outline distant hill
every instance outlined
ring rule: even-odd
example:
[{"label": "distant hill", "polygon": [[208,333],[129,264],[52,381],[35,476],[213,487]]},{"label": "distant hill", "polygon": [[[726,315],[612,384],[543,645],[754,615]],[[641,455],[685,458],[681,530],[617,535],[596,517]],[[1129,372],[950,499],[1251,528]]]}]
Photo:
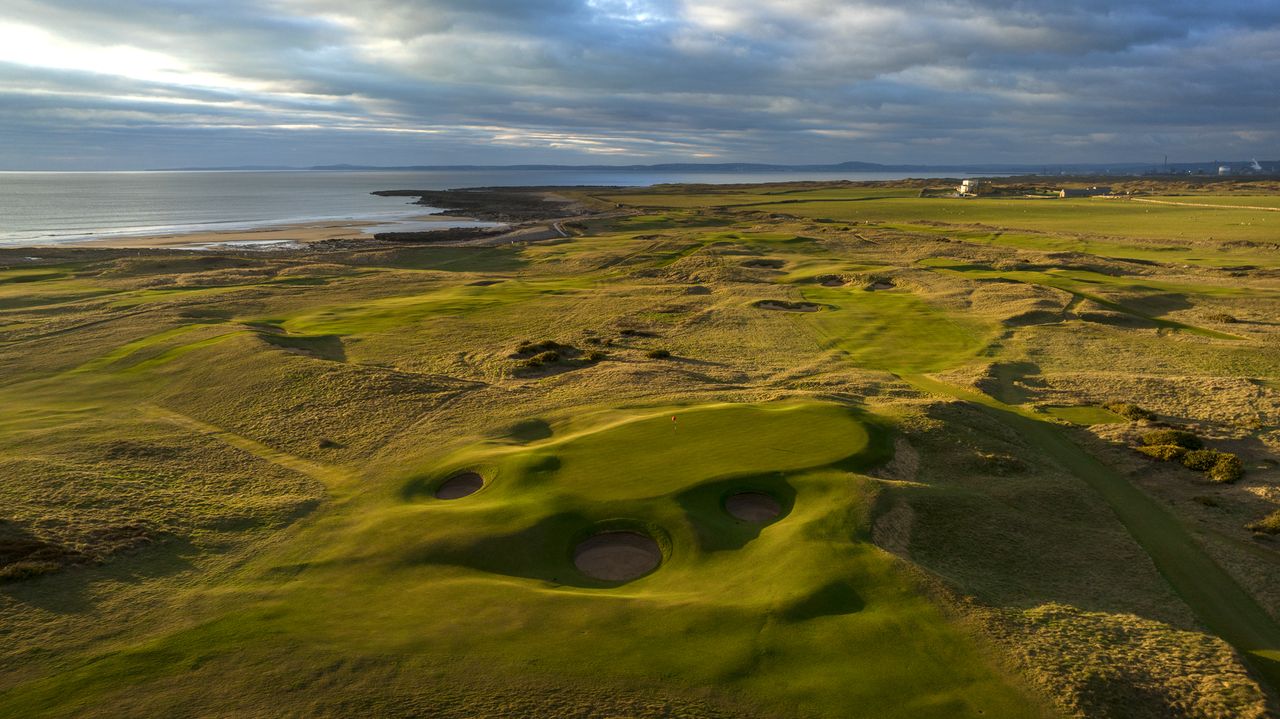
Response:
[{"label": "distant hill", "polygon": [[1275,174],[1280,173],[1280,161],[1261,161],[1262,173],[1250,171],[1256,161],[1245,161],[1156,164],[1152,163],[1083,164],[976,164],[938,165],[884,164],[856,161],[827,164],[710,163],[682,163],[603,165],[522,164],[512,165],[416,165],[394,166],[339,164],[306,166],[228,166],[159,168],[148,171],[452,171],[579,171],[602,172],[664,172],[741,174],[752,173],[820,172],[828,173],[905,172],[936,176],[942,174],[1029,174],[1052,175],[1110,174],[1121,175],[1146,174],[1197,174],[1216,175],[1221,166],[1231,167],[1234,174]]}]

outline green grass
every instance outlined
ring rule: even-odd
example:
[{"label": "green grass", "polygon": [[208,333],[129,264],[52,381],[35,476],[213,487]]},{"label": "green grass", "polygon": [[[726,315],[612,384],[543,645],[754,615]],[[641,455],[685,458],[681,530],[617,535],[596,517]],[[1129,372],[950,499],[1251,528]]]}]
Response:
[{"label": "green grass", "polygon": [[1073,424],[1085,426],[1125,423],[1127,419],[1103,407],[1084,405],[1072,405],[1068,406],[1046,406],[1041,408],[1046,414]]},{"label": "green grass", "polygon": [[181,325],[123,344],[107,353],[76,368],[72,371],[79,373],[95,372],[116,364],[143,350],[189,333],[203,326],[202,325]]},{"label": "green grass", "polygon": [[1044,252],[1074,252],[1115,259],[1165,263],[1179,263],[1209,267],[1228,267],[1245,266],[1276,267],[1280,262],[1263,242],[1257,247],[1219,242],[1198,241],[1183,243],[1156,240],[1140,242],[1065,234],[1054,234],[1053,230],[1034,233],[1004,230],[966,229],[962,226],[902,223],[881,223],[879,227],[918,234],[932,235],[970,243]]},{"label": "green grass", "polygon": [[1249,206],[1275,208],[1280,210],[1280,197],[1273,195],[1246,195],[1233,194],[1229,195],[1213,194],[1188,194],[1186,195],[1153,195],[1140,198],[1161,201],[1216,205],[1227,207]]},{"label": "green grass", "polygon": [[908,380],[926,391],[967,401],[1018,433],[1038,450],[1062,465],[1096,491],[1110,506],[1138,543],[1142,546],[1161,573],[1204,624],[1247,655],[1254,667],[1274,685],[1280,685],[1280,626],[1239,583],[1205,552],[1184,524],[1161,505],[1114,470],[1082,450],[1050,425],[1028,414],[983,395],[953,387],[929,378],[917,376]]},{"label": "green grass", "polygon": [[1280,224],[1280,216],[1273,212],[1239,209],[1224,210],[1091,199],[1043,200],[1035,199],[988,199],[962,200],[942,198],[893,198],[889,199],[849,202],[817,202],[786,205],[784,211],[797,216],[863,222],[942,222],[957,225],[984,224],[1015,230],[1080,233],[1114,237],[1159,240],[1247,240],[1263,242],[1271,240]]},{"label": "green grass", "polygon": [[[1251,290],[1210,285],[1194,286],[1118,277],[1082,270],[995,270],[986,266],[942,258],[926,258],[920,264],[940,271],[962,273],[976,277],[1005,279],[1057,288],[1101,305],[1107,309],[1129,315],[1157,326],[1217,339],[1240,340],[1239,336],[1160,317],[1156,314],[1137,309],[1133,306],[1143,301],[1141,294],[1158,295],[1160,301],[1184,305],[1188,296],[1196,295],[1209,296],[1222,295],[1255,294]],[[1107,296],[1103,292],[1124,293],[1125,302],[1117,301]],[[1272,290],[1262,290],[1259,294],[1270,295]],[[1127,299],[1136,293],[1141,293],[1134,299]]]},{"label": "green grass", "polygon": [[980,320],[956,316],[906,291],[865,291],[859,288],[806,287],[800,292],[807,301],[834,306],[835,310],[807,314],[801,320],[811,325],[825,347],[839,350],[859,367],[898,372],[929,372],[955,366],[978,355],[994,336],[994,328]]},{"label": "green grass", "polygon": [[[810,715],[847,716],[849,706],[874,717],[1022,716],[1028,700],[916,590],[890,557],[866,542],[869,481],[849,470],[878,462],[889,452],[878,420],[839,404],[795,402],[763,405],[721,404],[599,414],[557,423],[554,436],[530,445],[484,443],[443,458],[394,493],[347,506],[299,537],[295,547],[314,547],[308,567],[283,584],[274,579],[298,551],[262,559],[220,592],[231,607],[250,600],[261,609],[229,611],[217,619],[104,654],[89,654],[57,672],[13,688],[0,699],[0,714],[69,715],[117,695],[153,691],[177,676],[200,675],[200,667],[234,653],[242,663],[281,661],[297,666],[338,646],[350,657],[409,656],[435,658],[447,678],[450,658],[464,656],[498,674],[537,671],[587,685],[643,677],[670,687],[709,685],[765,713],[802,705]],[[616,590],[577,573],[569,560],[573,544],[597,526],[620,526],[645,527],[663,539],[667,557],[656,572]],[[741,489],[773,492],[788,508],[785,517],[763,529],[734,521],[721,508],[724,494]],[[484,490],[468,498],[445,503],[422,491],[453,467],[478,468],[489,480]],[[251,677],[232,677],[258,691]]]},{"label": "green grass", "polygon": [[385,332],[396,328],[419,323],[434,317],[465,314],[531,300],[545,294],[558,294],[570,292],[582,285],[578,281],[562,280],[536,283],[508,282],[485,286],[453,286],[421,294],[396,296],[317,309],[285,319],[282,325],[289,332],[302,335],[349,335]]},{"label": "green grass", "polygon": [[[1077,426],[1121,421],[1099,404],[1131,401],[1212,437],[1233,437],[1257,481],[1279,368],[1273,348],[1280,294],[1267,274],[1145,264],[1128,275],[1095,271],[1120,265],[1045,253],[1069,248],[1102,256],[1268,265],[1265,247],[1223,246],[1163,210],[1144,228],[1131,203],[920,200],[913,188],[835,186],[671,189],[609,195],[645,208],[586,222],[577,237],[505,247],[374,247],[253,258],[76,251],[77,263],[0,272],[0,355],[9,379],[0,389],[0,535],[88,556],[83,565],[0,586],[0,716],[589,716],[1020,717],[1047,715],[1049,703],[1090,714],[1164,716],[1172,706],[1248,716],[1263,695],[1218,636],[1247,652],[1271,681],[1277,630],[1258,604],[1277,605],[1267,566],[1273,552],[1243,528],[1271,510],[1244,485],[1193,486],[1150,476],[1148,460],[1129,450],[1091,457]],[[577,572],[571,552],[580,539],[608,527],[650,532],[665,550],[661,568],[632,582],[610,585]],[[773,494],[783,514],[766,526],[742,524],[724,511],[725,496],[741,489]],[[601,354],[527,372],[512,353],[526,340]],[[482,473],[487,486],[465,500],[435,500],[436,485],[463,469]],[[1061,322],[1063,295],[1013,283],[1061,289],[1100,320]],[[1035,304],[1049,323],[1003,324]],[[820,312],[770,311],[767,301],[818,305]],[[1201,544],[1184,520],[1235,543]],[[850,276],[850,286],[820,287],[820,275]],[[1202,209],[1227,225],[1242,210]],[[860,219],[857,227],[791,217]],[[919,220],[962,211],[940,227]],[[1185,499],[1213,491],[1214,508]],[[780,269],[743,267],[766,258]]]}]

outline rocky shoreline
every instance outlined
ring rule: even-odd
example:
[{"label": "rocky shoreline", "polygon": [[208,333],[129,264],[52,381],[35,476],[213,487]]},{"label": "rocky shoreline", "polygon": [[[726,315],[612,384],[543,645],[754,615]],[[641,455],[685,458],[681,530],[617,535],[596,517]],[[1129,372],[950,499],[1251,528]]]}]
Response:
[{"label": "rocky shoreline", "polygon": [[390,190],[376,191],[370,194],[386,197],[418,197],[415,204],[444,209],[436,214],[474,218],[478,220],[516,224],[549,220],[569,216],[591,214],[591,210],[578,201],[555,194],[550,188],[470,188],[443,190]]}]

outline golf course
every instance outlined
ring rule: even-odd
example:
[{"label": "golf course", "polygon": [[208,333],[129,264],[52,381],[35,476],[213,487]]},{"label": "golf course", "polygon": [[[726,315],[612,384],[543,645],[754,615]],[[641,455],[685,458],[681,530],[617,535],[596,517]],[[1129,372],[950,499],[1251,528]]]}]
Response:
[{"label": "golf course", "polygon": [[952,196],[945,181],[554,188],[566,211],[475,239],[439,241],[424,233],[319,242],[280,249],[52,247],[0,250],[0,688],[0,717],[742,717],[816,719],[1273,717],[1280,708],[1280,205],[1274,182],[1136,183],[1107,197]]}]

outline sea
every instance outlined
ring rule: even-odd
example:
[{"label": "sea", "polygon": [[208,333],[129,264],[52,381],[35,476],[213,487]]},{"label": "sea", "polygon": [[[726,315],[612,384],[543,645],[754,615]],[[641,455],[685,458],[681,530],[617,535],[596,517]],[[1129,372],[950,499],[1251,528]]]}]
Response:
[{"label": "sea", "polygon": [[[523,186],[648,186],[664,183],[745,183],[814,180],[893,180],[906,175],[891,173],[734,173],[548,170],[496,170],[486,171],[194,171],[90,172],[0,172],[0,246],[33,246],[101,240],[107,245],[112,238],[242,230],[319,221],[358,221],[377,231],[415,229],[413,219],[437,211],[412,203],[412,198],[375,196],[369,193],[379,190],[410,189],[434,190],[470,187]],[[469,222],[456,219],[449,224],[465,227]]]}]

